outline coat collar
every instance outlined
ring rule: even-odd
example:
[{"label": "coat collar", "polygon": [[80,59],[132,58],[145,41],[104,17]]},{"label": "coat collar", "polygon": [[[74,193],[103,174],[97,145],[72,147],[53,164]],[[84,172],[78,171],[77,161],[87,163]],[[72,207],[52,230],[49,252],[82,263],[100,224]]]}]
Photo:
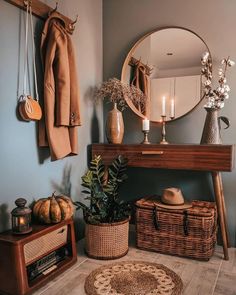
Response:
[{"label": "coat collar", "polygon": [[41,51],[41,57],[43,62],[45,58],[45,57],[47,42],[50,30],[53,24],[54,25],[62,32],[63,35],[73,34],[73,29],[70,24],[71,23],[66,22],[61,15],[57,12],[52,12],[45,22],[44,27],[42,32],[41,41],[41,47],[40,45]]},{"label": "coat collar", "polygon": [[50,29],[50,25],[53,19],[59,21],[62,26],[65,30],[65,32],[71,34],[73,33],[73,29],[70,23],[66,22],[64,18],[56,11],[54,13],[53,11],[47,19],[44,25],[44,30],[43,28],[42,36],[46,37],[49,29]]}]

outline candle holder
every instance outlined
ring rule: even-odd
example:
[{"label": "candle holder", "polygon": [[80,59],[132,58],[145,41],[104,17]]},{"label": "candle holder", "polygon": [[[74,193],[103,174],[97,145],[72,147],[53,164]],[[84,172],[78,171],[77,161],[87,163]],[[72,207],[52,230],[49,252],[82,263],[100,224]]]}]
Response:
[{"label": "candle holder", "polygon": [[161,115],[162,119],[162,139],[160,143],[161,144],[169,144],[166,140],[166,131],[165,127],[166,123],[166,117],[165,115]]},{"label": "candle holder", "polygon": [[149,130],[142,130],[142,131],[144,134],[144,140],[140,143],[143,144],[150,144],[149,139],[148,141],[148,136]]}]

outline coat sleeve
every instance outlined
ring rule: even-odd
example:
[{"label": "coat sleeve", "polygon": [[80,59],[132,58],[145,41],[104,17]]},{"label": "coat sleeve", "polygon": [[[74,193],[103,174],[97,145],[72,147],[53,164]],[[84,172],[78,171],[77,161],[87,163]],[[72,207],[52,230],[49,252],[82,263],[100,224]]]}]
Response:
[{"label": "coat sleeve", "polygon": [[56,115],[55,122],[56,126],[75,126],[80,125],[80,115],[79,98],[78,85],[75,60],[73,49],[70,38],[67,34],[61,34],[57,39],[57,49],[55,54],[55,58],[53,66],[55,82],[56,111]]},{"label": "coat sleeve", "polygon": [[67,38],[68,46],[69,59],[70,73],[70,93],[71,97],[70,104],[70,122],[71,126],[81,125],[80,108],[80,103],[79,85],[77,71],[77,66],[76,58],[73,45],[70,36],[67,35],[68,39]]},{"label": "coat sleeve", "polygon": [[70,76],[69,59],[67,47],[67,39],[65,35],[60,35],[57,39],[57,44],[53,66],[54,77],[55,83],[55,100],[56,98],[55,107],[55,126],[70,126]]}]

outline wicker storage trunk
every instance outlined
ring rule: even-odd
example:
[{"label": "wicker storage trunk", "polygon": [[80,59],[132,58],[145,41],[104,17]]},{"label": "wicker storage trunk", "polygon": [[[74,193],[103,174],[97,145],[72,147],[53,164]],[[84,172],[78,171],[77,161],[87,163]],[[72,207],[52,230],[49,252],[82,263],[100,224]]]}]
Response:
[{"label": "wicker storage trunk", "polygon": [[216,205],[212,202],[198,201],[192,201],[192,207],[184,210],[177,210],[160,208],[155,203],[156,197],[147,197],[136,202],[136,236],[137,247],[143,249],[155,251],[168,254],[189,257],[204,260],[208,260],[213,254],[216,241],[217,221]]}]

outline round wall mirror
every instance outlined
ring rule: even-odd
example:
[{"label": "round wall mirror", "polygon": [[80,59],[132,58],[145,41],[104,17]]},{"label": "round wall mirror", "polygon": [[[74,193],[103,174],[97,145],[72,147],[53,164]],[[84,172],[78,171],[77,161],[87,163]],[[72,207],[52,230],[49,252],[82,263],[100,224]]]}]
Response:
[{"label": "round wall mirror", "polygon": [[201,57],[203,53],[209,50],[205,42],[196,34],[186,29],[174,27],[162,29],[149,33],[141,38],[133,47],[128,54],[123,65],[121,78],[122,82],[131,84],[139,88],[144,92],[146,99],[144,103],[136,99],[135,102],[127,99],[128,106],[138,115],[143,118],[145,117],[154,122],[160,122],[164,114],[166,117],[166,121],[174,120],[184,116],[195,108],[204,97],[202,87],[204,77],[201,74]]}]

